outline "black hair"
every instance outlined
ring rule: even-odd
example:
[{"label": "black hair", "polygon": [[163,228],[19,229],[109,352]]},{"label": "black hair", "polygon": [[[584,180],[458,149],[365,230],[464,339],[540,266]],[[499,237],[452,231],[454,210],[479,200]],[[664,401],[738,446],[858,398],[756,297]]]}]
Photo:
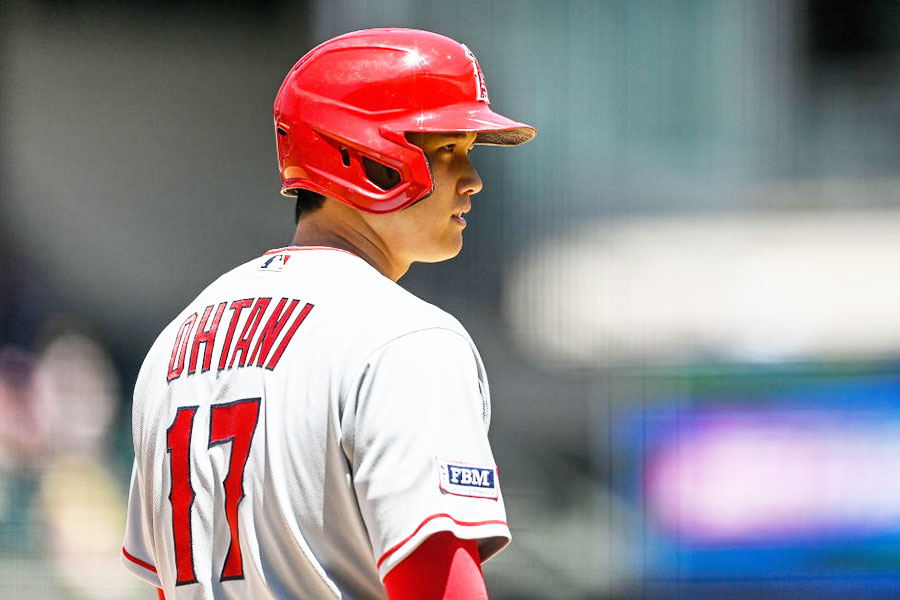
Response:
[{"label": "black hair", "polygon": [[325,200],[325,196],[309,190],[301,189],[294,189],[290,192],[297,197],[295,208],[295,223],[299,223],[299,220],[304,216],[314,212],[322,207]]}]

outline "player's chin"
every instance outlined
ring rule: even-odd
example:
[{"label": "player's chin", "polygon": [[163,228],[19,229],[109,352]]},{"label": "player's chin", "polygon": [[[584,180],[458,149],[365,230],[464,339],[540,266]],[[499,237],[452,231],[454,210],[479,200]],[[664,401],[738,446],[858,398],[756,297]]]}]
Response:
[{"label": "player's chin", "polygon": [[435,247],[427,256],[420,259],[420,262],[431,263],[437,263],[452,259],[458,255],[462,248],[463,244],[462,231],[448,235],[446,239],[441,243],[439,247]]}]

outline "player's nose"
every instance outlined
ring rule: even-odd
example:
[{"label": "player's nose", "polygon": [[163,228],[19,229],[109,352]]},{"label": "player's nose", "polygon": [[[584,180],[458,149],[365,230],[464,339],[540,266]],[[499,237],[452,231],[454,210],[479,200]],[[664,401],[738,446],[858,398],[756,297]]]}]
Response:
[{"label": "player's nose", "polygon": [[471,195],[476,194],[482,190],[483,186],[483,182],[472,164],[467,158],[465,162],[465,167],[458,182],[457,191],[460,195]]}]

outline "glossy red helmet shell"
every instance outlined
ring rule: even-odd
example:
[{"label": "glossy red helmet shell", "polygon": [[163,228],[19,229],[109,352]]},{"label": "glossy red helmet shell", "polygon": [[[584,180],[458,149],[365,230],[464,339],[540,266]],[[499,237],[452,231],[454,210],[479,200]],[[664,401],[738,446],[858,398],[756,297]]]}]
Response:
[{"label": "glossy red helmet shell", "polygon": [[[292,190],[305,189],[331,197],[364,211],[379,213],[401,210],[433,191],[433,179],[423,151],[405,138],[406,132],[477,132],[476,144],[518,145],[534,138],[535,128],[491,112],[483,75],[474,54],[461,43],[435,33],[408,29],[372,29],[349,33],[324,42],[302,57],[289,72],[276,97],[274,108],[278,159],[282,182],[282,194],[292,196]],[[367,176],[364,160],[377,162],[399,173],[399,182],[385,190]]]}]

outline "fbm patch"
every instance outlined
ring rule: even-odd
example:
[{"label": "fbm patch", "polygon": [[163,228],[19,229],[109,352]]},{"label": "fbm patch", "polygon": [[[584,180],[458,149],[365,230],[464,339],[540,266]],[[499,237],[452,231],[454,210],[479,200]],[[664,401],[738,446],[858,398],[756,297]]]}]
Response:
[{"label": "fbm patch", "polygon": [[437,458],[440,482],[440,488],[443,492],[454,495],[472,497],[492,499],[496,500],[499,496],[496,467],[486,467],[451,461],[447,461]]}]

